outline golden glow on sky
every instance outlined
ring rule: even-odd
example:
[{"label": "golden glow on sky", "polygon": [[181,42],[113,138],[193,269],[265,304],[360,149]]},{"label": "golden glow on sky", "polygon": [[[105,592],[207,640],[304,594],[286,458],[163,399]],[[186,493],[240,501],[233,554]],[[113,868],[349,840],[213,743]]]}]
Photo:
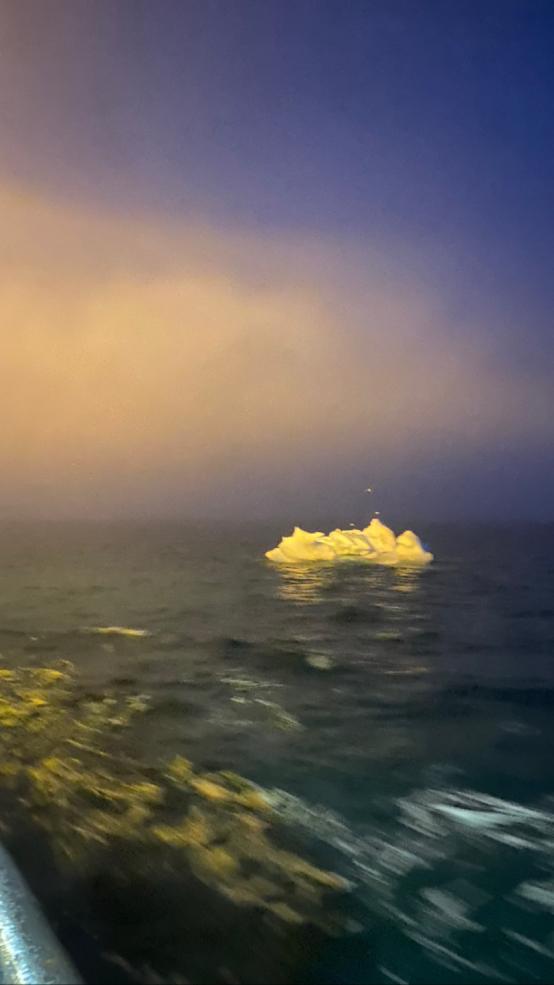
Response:
[{"label": "golden glow on sky", "polygon": [[344,469],[361,455],[399,463],[440,442],[474,448],[494,435],[513,435],[542,428],[547,396],[529,382],[497,369],[476,346],[477,332],[465,337],[445,323],[440,297],[426,295],[405,276],[374,274],[371,254],[296,236],[282,239],[151,216],[103,214],[7,187],[0,189],[0,209],[4,245],[0,263],[0,317],[2,356],[0,366],[1,456],[4,472],[1,505],[10,512],[64,514],[175,509],[224,500],[226,483],[262,498],[285,481],[293,483],[325,461]]}]

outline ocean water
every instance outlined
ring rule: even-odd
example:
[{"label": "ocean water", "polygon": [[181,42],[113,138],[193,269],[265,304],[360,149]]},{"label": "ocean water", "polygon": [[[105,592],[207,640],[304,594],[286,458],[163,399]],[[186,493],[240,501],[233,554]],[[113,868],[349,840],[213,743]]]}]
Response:
[{"label": "ocean water", "polygon": [[[86,981],[212,983],[551,982],[554,970],[554,528],[429,527],[420,531],[437,558],[427,570],[397,570],[354,563],[280,570],[262,559],[283,530],[258,528],[208,531],[185,526],[33,526],[4,528],[0,533],[0,832]],[[97,631],[111,626],[142,630],[144,636]]]}]

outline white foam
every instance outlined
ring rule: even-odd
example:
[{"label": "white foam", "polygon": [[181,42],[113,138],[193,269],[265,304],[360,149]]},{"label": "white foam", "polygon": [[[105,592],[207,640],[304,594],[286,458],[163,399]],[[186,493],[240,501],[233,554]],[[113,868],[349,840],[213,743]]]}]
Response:
[{"label": "white foam", "polygon": [[135,638],[139,638],[146,637],[151,635],[149,631],[144,629],[138,629],[129,627],[115,626],[98,626],[96,627],[89,627],[84,630],[86,632],[104,635],[117,635]]}]

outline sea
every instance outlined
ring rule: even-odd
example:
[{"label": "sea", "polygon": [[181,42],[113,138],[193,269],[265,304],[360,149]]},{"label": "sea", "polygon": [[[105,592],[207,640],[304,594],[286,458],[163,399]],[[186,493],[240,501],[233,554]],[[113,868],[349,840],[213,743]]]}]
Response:
[{"label": "sea", "polygon": [[425,525],[419,532],[436,557],[424,570],[380,567],[361,562],[276,566],[262,556],[286,531],[272,525],[213,527],[181,523],[57,524],[5,524],[0,534],[0,834],[84,981],[245,985],[252,983],[548,983],[554,979],[554,526]]}]

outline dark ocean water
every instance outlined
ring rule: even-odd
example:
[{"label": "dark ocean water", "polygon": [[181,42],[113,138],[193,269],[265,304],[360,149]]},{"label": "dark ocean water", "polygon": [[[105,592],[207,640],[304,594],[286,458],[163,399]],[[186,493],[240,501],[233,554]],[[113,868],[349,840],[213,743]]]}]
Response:
[{"label": "dark ocean water", "polygon": [[[184,527],[35,527],[4,529],[0,536],[0,741],[0,819],[2,835],[86,980],[189,983],[551,982],[554,974],[554,528],[428,528],[421,531],[437,559],[428,570],[404,571],[353,563],[279,570],[262,559],[279,535],[277,529],[208,533]],[[90,631],[115,625],[148,631],[135,637]]]}]

